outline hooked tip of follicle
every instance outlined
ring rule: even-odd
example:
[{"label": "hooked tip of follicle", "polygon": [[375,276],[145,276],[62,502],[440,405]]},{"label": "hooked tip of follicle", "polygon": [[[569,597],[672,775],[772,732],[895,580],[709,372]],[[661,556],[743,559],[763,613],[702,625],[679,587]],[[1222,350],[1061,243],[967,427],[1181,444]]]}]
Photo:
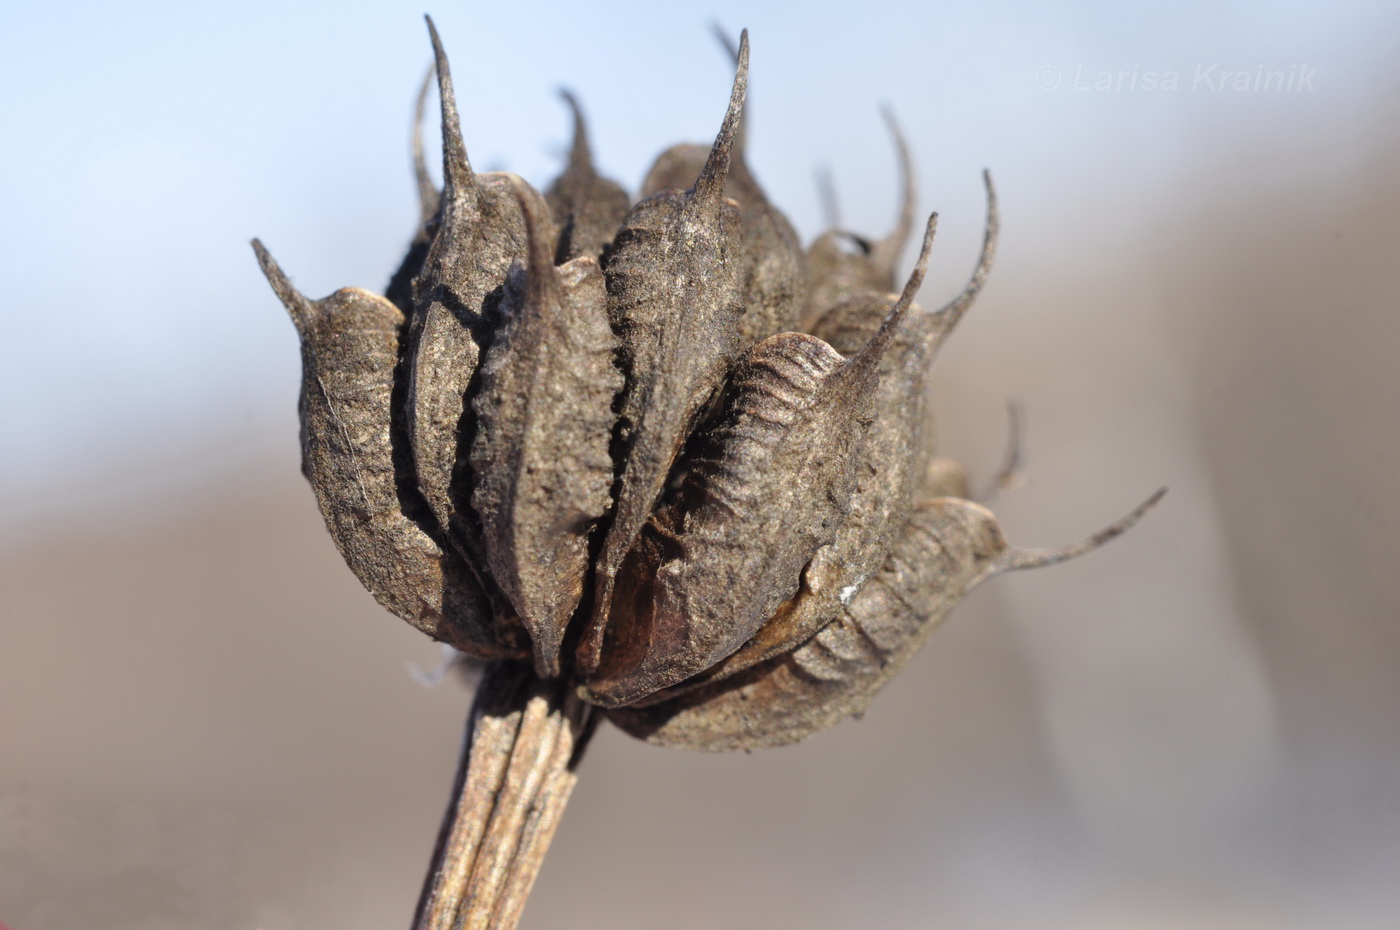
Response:
[{"label": "hooked tip of follicle", "polygon": [[749,47],[748,32],[745,28],[741,33],[734,80],[729,103],[722,125],[694,189],[696,199],[704,203],[718,205],[725,186],[746,97],[749,60]]},{"label": "hooked tip of follicle", "polygon": [[912,153],[907,140],[891,106],[883,103],[879,110],[895,145],[902,188],[901,204],[895,228],[887,238],[894,248],[889,258],[891,265],[898,259],[898,252],[902,250],[915,221],[917,193]]},{"label": "hooked tip of follicle", "polygon": [[995,253],[1000,227],[999,207],[996,189],[990,170],[983,168],[982,175],[986,197],[986,214],[983,252],[988,271]]},{"label": "hooked tip of follicle", "polygon": [[876,361],[882,356],[907,313],[921,287],[927,272],[938,223],[938,212],[930,213],[917,261],[899,297],[884,319],[879,329],[869,342],[852,361],[867,355]]},{"label": "hooked tip of follicle", "polygon": [[892,136],[896,139],[897,143],[903,142],[903,136],[892,105],[887,102],[880,102],[878,109],[880,114]]},{"label": "hooked tip of follicle", "polygon": [[938,220],[938,212],[932,212],[929,217],[919,255],[914,268],[896,305],[890,316],[905,313],[920,289],[927,272]]},{"label": "hooked tip of follicle", "polygon": [[930,214],[919,256],[902,292],[884,318],[878,330],[854,355],[850,356],[840,368],[837,377],[849,384],[863,383],[872,385],[878,377],[880,363],[920,288],[926,273],[937,225],[938,213]]},{"label": "hooked tip of follicle", "polygon": [[573,136],[570,148],[569,163],[572,168],[591,168],[591,149],[586,122],[581,105],[575,94],[568,87],[559,87],[558,92],[570,110],[573,121]]},{"label": "hooked tip of follicle", "polygon": [[[712,31],[735,66],[739,65],[740,49],[734,42],[730,34],[717,20],[713,20],[711,24]],[[746,146],[747,125],[746,102],[735,135],[735,141],[734,146],[737,158],[743,160]]]},{"label": "hooked tip of follicle", "polygon": [[989,169],[984,169],[982,174],[986,196],[986,214],[983,249],[978,271],[981,275],[981,280],[985,281],[994,260],[1000,232],[1000,216],[996,188]]},{"label": "hooked tip of follicle", "polygon": [[413,167],[418,193],[421,219],[425,224],[436,211],[438,192],[427,167],[424,139],[424,127],[428,95],[433,84],[436,71],[436,65],[430,63],[421,82],[415,104],[411,144]]},{"label": "hooked tip of follicle", "polygon": [[912,152],[905,134],[892,106],[887,103],[882,103],[878,109],[895,146],[897,157],[900,163],[901,174],[907,182],[912,171]]},{"label": "hooked tip of follicle", "polygon": [[415,103],[414,123],[418,141],[421,148],[421,131],[425,119],[428,96],[433,85],[436,72],[436,61],[429,64],[420,83]]},{"label": "hooked tip of follicle", "polygon": [[263,244],[258,238],[252,238],[251,244],[262,272],[296,324],[300,326],[311,310],[311,301],[299,292]]},{"label": "hooked tip of follicle", "polygon": [[555,279],[553,273],[555,248],[548,233],[549,222],[540,212],[527,182],[513,175],[504,175],[510,179],[513,195],[521,214],[525,227],[527,247],[527,259],[526,276],[528,290],[532,293],[539,293],[549,289]]},{"label": "hooked tip of follicle", "polygon": [[429,32],[434,58],[433,70],[437,77],[444,128],[446,130],[449,119],[456,120],[455,98],[453,92],[450,68],[443,44],[431,16],[424,16]]},{"label": "hooked tip of follicle", "polygon": [[1160,502],[1168,491],[1168,486],[1162,486],[1128,514],[1096,533],[1080,544],[1086,552],[1103,544],[1127,531]]},{"label": "hooked tip of follicle", "polygon": [[990,169],[984,168],[982,173],[987,205],[986,231],[984,235],[984,248],[986,242],[990,240],[990,251],[994,252],[1000,224],[999,209],[995,185],[993,181]]},{"label": "hooked tip of follicle", "polygon": [[434,54],[434,69],[437,74],[442,122],[444,187],[446,191],[462,192],[474,188],[474,177],[467,155],[461,129],[460,118],[456,105],[448,60],[442,41],[431,16],[425,15]]},{"label": "hooked tip of follicle", "polygon": [[424,18],[429,32],[430,40],[434,53],[434,59],[440,81],[446,69],[447,60],[440,36],[431,15],[425,14]]},{"label": "hooked tip of follicle", "polygon": [[1160,502],[1169,489],[1164,485],[1125,516],[1078,543],[1062,547],[1047,549],[1034,549],[1016,548],[1008,549],[1004,555],[999,570],[1016,570],[1049,566],[1077,557],[1099,548],[1127,531]]},{"label": "hooked tip of follicle", "polygon": [[971,306],[984,287],[994,263],[999,239],[1000,221],[997,195],[990,171],[986,169],[982,171],[986,200],[983,243],[973,272],[961,292],[947,304],[937,310],[934,315],[937,324],[931,329],[935,347],[945,339]]}]

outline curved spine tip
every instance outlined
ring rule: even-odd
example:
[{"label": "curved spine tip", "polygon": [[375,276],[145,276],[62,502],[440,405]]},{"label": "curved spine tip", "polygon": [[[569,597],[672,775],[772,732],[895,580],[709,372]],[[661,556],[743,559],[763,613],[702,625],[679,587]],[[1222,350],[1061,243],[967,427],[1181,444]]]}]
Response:
[{"label": "curved spine tip", "polygon": [[585,118],[580,104],[575,94],[566,87],[561,87],[558,92],[569,108],[573,119],[573,137],[570,150],[569,162],[570,168],[591,169],[592,164],[591,147]]},{"label": "curved spine tip", "polygon": [[1025,450],[1024,446],[1025,432],[1023,407],[1020,401],[1009,398],[1006,403],[1007,423],[1007,446],[1001,467],[984,492],[977,496],[978,502],[987,503],[1000,494],[1013,490],[1024,481],[1024,472]]},{"label": "curved spine tip", "polygon": [[861,369],[874,370],[888,347],[920,288],[926,275],[937,227],[938,215],[935,211],[929,215],[918,259],[897,301],[887,314],[879,329],[865,346],[846,363],[852,370]]},{"label": "curved spine tip", "polygon": [[308,321],[313,309],[312,302],[296,289],[280,266],[258,238],[253,238],[251,244],[262,272],[275,293],[281,301],[299,330]]},{"label": "curved spine tip", "polygon": [[[740,57],[740,47],[734,43],[729,32],[725,30],[718,20],[713,20],[711,24],[712,32],[730,59],[733,66],[738,66]],[[735,158],[742,161],[746,150],[748,120],[747,101],[745,101],[734,143]]]},{"label": "curved spine tip", "polygon": [[901,255],[904,251],[913,232],[917,207],[917,182],[911,149],[892,108],[887,103],[879,108],[895,146],[901,186],[900,203],[895,225],[889,234],[875,244],[872,250],[872,259],[878,270],[892,280]]},{"label": "curved spine tip", "polygon": [[1077,557],[1097,549],[1128,530],[1160,502],[1169,489],[1163,486],[1130,513],[1078,543],[1050,549],[1008,548],[995,562],[992,573],[1049,566]]},{"label": "curved spine tip", "polygon": [[540,213],[526,181],[511,174],[512,193],[524,220],[527,241],[526,290],[531,303],[538,310],[546,306],[549,298],[557,293],[558,279],[554,272],[554,245],[545,233],[549,222]]},{"label": "curved spine tip", "polygon": [[718,211],[729,170],[745,102],[748,78],[749,52],[748,32],[746,28],[741,34],[736,71],[729,103],[721,128],[693,191],[696,202],[705,208]]},{"label": "curved spine tip", "polygon": [[438,191],[429,173],[426,160],[423,129],[425,121],[427,100],[436,70],[435,64],[430,64],[420,84],[415,104],[411,143],[412,161],[419,202],[421,220],[425,225],[436,212],[438,204]]},{"label": "curved spine tip", "polygon": [[461,130],[460,116],[456,104],[449,64],[440,36],[431,17],[425,16],[434,53],[435,69],[438,79],[442,124],[444,196],[450,199],[474,196],[475,191],[475,179],[467,154]]},{"label": "curved spine tip", "polygon": [[972,274],[964,288],[954,299],[936,312],[941,319],[936,336],[940,341],[955,326],[975,300],[985,284],[993,266],[999,237],[1000,221],[996,190],[989,170],[984,169],[982,174],[986,195],[986,215],[982,248]]}]

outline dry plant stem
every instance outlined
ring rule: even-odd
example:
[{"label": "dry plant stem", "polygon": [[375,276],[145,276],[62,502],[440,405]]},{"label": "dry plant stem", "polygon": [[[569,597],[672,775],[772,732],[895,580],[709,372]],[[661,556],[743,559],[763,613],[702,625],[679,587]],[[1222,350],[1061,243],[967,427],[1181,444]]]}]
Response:
[{"label": "dry plant stem", "polygon": [[592,731],[590,708],[578,699],[571,684],[564,679],[540,680],[524,663],[498,663],[486,668],[469,718],[458,773],[412,930],[508,930],[515,927],[576,779],[575,767]]}]

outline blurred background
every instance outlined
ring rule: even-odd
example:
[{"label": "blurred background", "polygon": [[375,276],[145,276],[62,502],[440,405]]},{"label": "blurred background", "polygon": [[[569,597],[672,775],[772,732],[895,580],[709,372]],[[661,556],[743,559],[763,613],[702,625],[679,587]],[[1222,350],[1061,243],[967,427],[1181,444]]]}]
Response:
[{"label": "blurred background", "polygon": [[[916,149],[922,207],[942,213],[926,304],[947,299],[970,270],[981,234],[983,166],[998,180],[1005,233],[990,288],[941,356],[935,383],[940,446],[985,479],[999,467],[1009,399],[1025,407],[1028,484],[996,502],[1012,541],[1046,546],[1081,538],[1168,483],[1166,501],[1123,540],[1066,566],[994,580],[965,603],[865,716],[792,748],[729,757],[659,750],[601,731],[525,916],[525,927],[1393,928],[1400,910],[1400,373],[1400,12],[1384,1],[1199,3],[748,4],[452,4],[431,9],[447,43],[473,164],[517,171],[541,187],[560,169],[570,123],[555,90],[566,83],[585,103],[600,168],[634,189],[662,147],[714,137],[732,76],[710,22],[752,32],[750,165],[809,240],[825,225],[816,174],[830,171],[845,227],[881,235],[895,215],[895,160],[876,107],[893,106]],[[438,649],[376,606],[339,560],[297,467],[297,339],[246,245],[257,234],[311,296],[349,284],[381,289],[405,248],[416,213],[407,146],[411,100],[430,58],[421,5],[256,3],[28,4],[7,11],[0,39],[0,244],[5,360],[0,369],[0,923],[12,930],[297,930],[407,926],[453,774],[469,693],[455,680],[424,686]]]}]

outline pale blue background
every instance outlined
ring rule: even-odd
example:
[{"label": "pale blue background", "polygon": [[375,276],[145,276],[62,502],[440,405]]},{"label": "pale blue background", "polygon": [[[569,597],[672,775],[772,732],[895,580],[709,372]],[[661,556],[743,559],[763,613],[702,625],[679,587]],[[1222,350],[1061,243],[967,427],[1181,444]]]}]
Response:
[{"label": "pale blue background", "polygon": [[[4,363],[0,368],[0,483],[5,527],[32,526],[35,518],[99,505],[152,477],[169,488],[189,473],[255,454],[260,442],[284,442],[296,377],[293,333],[256,272],[245,240],[260,235],[306,291],[320,295],[346,283],[381,288],[408,237],[415,212],[405,143],[412,92],[429,56],[421,4],[26,4],[7,10],[0,36],[0,198],[0,279],[3,283]],[[1085,201],[1116,203],[1126,238],[1151,226],[1151,205],[1162,187],[1213,156],[1212,140],[1292,127],[1319,172],[1346,172],[1363,147],[1341,137],[1319,147],[1307,128],[1322,114],[1365,113],[1395,54],[1397,16],[1386,2],[1174,4],[874,3],[858,4],[448,4],[434,10],[453,61],[471,156],[480,168],[510,167],[541,186],[556,172],[569,125],[554,90],[564,82],[577,91],[592,119],[596,156],[604,170],[634,188],[653,155],[671,141],[712,137],[728,85],[727,65],[708,29],[712,20],[752,30],[753,165],[805,236],[822,223],[812,174],[822,164],[834,171],[848,225],[872,233],[885,228],[892,206],[891,156],[875,106],[888,101],[907,125],[923,171],[923,207],[942,210],[946,288],[964,269],[980,212],[977,171],[992,166],[1016,220],[1008,233],[1037,243],[1036,258],[1049,263],[1090,217]],[[1314,93],[1075,92],[1074,70],[1192,70],[1215,62],[1223,68],[1317,69]],[[173,438],[179,448],[224,434],[232,422],[247,440],[215,457],[155,464],[128,449]],[[1046,64],[1061,69],[1064,84],[1046,92],[1035,79]],[[1226,163],[1219,167],[1245,181],[1265,167]]]}]

